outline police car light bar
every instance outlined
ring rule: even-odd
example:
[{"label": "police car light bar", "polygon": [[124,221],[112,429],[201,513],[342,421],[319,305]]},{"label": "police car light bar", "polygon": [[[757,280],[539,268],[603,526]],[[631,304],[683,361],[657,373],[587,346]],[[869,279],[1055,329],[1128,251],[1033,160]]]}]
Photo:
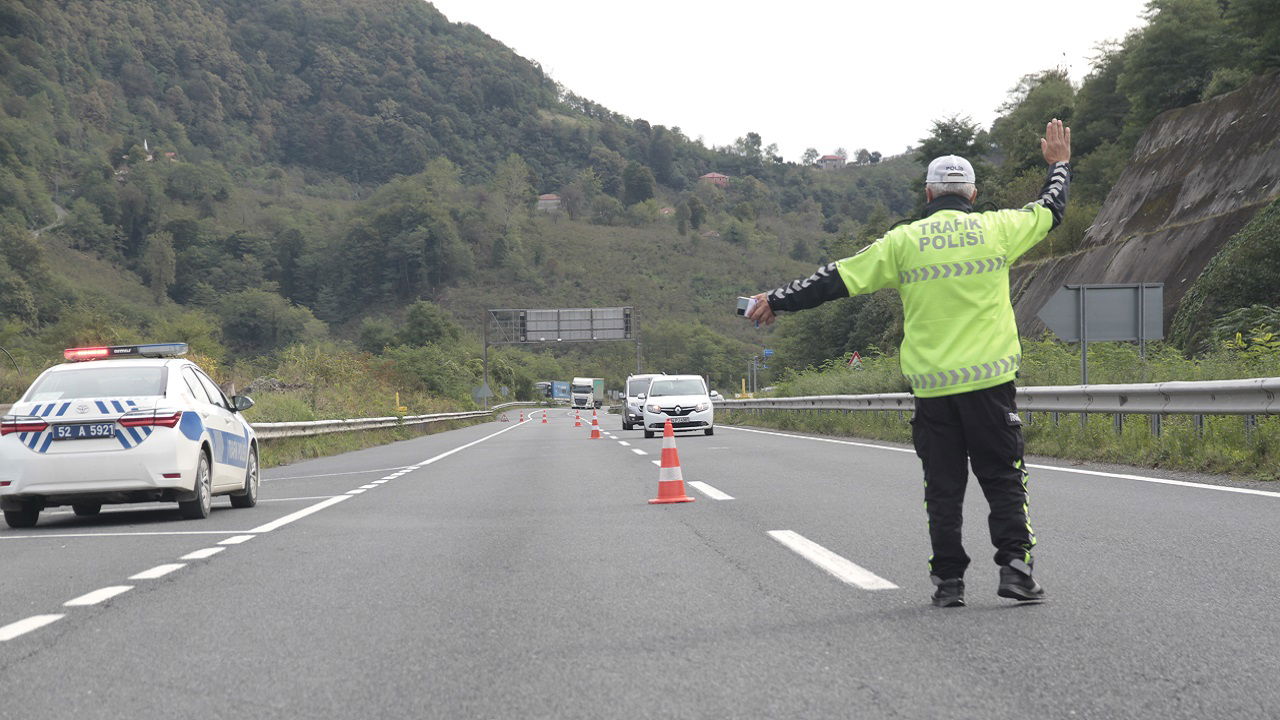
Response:
[{"label": "police car light bar", "polygon": [[64,349],[64,358],[70,361],[84,361],[108,358],[123,357],[144,357],[149,358],[176,357],[184,355],[188,352],[188,345],[184,343],[162,343],[141,345],[102,347],[78,348]]}]

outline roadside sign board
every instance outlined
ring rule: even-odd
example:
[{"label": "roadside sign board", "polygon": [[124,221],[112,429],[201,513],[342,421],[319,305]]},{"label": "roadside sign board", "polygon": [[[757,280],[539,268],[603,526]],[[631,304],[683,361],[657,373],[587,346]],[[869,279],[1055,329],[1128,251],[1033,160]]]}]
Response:
[{"label": "roadside sign board", "polygon": [[1061,339],[1068,342],[1079,342],[1083,331],[1085,342],[1154,340],[1163,338],[1163,283],[1142,283],[1136,284],[1093,285],[1066,285],[1055,293],[1036,315]]},{"label": "roadside sign board", "polygon": [[769,357],[773,355],[774,351],[771,349],[764,349],[763,352],[763,356],[765,357]]},{"label": "roadside sign board", "polygon": [[1036,314],[1063,341],[1081,343],[1081,384],[1088,384],[1087,348],[1088,342],[1121,341],[1139,341],[1139,354],[1145,356],[1145,341],[1163,338],[1163,283],[1135,283],[1131,284],[1091,284],[1063,285]]}]

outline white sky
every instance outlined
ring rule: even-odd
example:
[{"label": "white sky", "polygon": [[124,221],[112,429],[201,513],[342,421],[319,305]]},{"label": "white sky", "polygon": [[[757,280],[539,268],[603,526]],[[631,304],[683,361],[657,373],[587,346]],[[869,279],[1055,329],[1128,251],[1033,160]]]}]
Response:
[{"label": "white sky", "polygon": [[777,143],[784,159],[797,161],[807,146],[826,154],[842,146],[852,153],[862,147],[894,156],[926,135],[934,120],[960,113],[988,128],[1009,91],[1022,75],[1065,64],[1077,86],[1089,70],[1089,60],[1099,42],[1122,39],[1128,31],[1142,25],[1146,0],[1082,0],[1046,3],[1005,0],[951,1],[790,0],[782,3],[751,0],[549,0],[430,0],[450,20],[470,23],[529,59],[570,90],[624,115],[671,127],[711,145],[725,145],[753,130],[766,144]]}]

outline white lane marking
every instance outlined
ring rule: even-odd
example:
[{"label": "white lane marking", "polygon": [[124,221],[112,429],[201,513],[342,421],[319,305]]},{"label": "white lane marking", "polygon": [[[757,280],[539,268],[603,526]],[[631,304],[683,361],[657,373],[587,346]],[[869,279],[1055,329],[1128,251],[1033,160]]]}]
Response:
[{"label": "white lane marking", "polygon": [[71,600],[63,604],[67,607],[92,606],[131,590],[134,586],[110,586],[86,594]]},{"label": "white lane marking", "polygon": [[618,443],[623,446],[630,446],[630,443],[626,441],[619,440]]},{"label": "white lane marking", "polygon": [[640,455],[644,455],[649,454],[645,451],[637,448],[631,448],[632,452]]},{"label": "white lane marking", "polygon": [[387,476],[383,478],[379,479],[383,482],[389,481],[395,479],[396,479],[400,476],[397,475],[393,475],[391,476]]},{"label": "white lane marking", "polygon": [[896,585],[882,578],[841,556],[790,530],[776,530],[767,532],[771,537],[843,582],[868,590],[897,589]]},{"label": "white lane marking", "polygon": [[499,431],[448,451],[441,454],[418,463],[412,467],[416,469],[429,465],[451,455],[514,429],[521,424],[516,425]]},{"label": "white lane marking", "polygon": [[659,460],[655,460],[651,461],[653,464],[660,467],[661,464]]},{"label": "white lane marking", "polygon": [[[1159,478],[1121,473],[1115,473],[1049,465],[1027,463],[1026,468],[1131,480],[1150,483],[1224,492],[1280,498],[1280,491],[1269,491],[1208,484]],[[785,437],[899,452],[915,453],[914,449],[892,447],[880,445],[765,431],[729,426],[720,426],[733,430]]]},{"label": "white lane marking", "polygon": [[367,490],[357,488],[349,491],[345,494],[349,496],[354,495],[363,494]]},{"label": "white lane marking", "polygon": [[189,553],[178,558],[182,560],[196,560],[205,559],[224,551],[227,547],[209,547]]},{"label": "white lane marking", "polygon": [[262,481],[273,480],[282,480],[305,479],[321,477],[330,477],[361,474],[369,474],[379,472],[385,472],[391,470],[399,471],[405,469],[402,467],[394,467],[392,468],[381,468],[358,471],[319,474],[311,475],[280,477],[264,477]]},{"label": "white lane marking", "polygon": [[23,535],[16,535],[6,534],[0,535],[0,540],[52,539],[65,538],[158,536],[175,535],[232,535],[247,532],[238,530],[228,530],[224,531],[166,531],[144,532],[115,532],[93,533],[71,533],[45,534],[39,533]]},{"label": "white lane marking", "polygon": [[701,481],[689,481],[688,484],[698,490],[711,499],[720,500],[731,500],[735,498]]},{"label": "white lane marking", "polygon": [[379,485],[375,484],[367,484],[359,487],[362,489],[366,490],[375,488]]},{"label": "white lane marking", "polygon": [[159,565],[150,569],[131,576],[127,579],[134,580],[141,580],[156,579],[173,572],[186,566],[185,563],[172,563]]},{"label": "white lane marking", "polygon": [[326,495],[322,496],[311,496],[301,497],[279,498],[260,498],[257,502],[286,502],[297,501],[316,500],[327,499],[333,497],[332,495]]},{"label": "white lane marking", "polygon": [[256,537],[255,535],[238,535],[227,539],[226,539],[218,543],[220,545],[232,545],[241,544]]},{"label": "white lane marking", "polygon": [[376,485],[380,485],[385,483],[389,481],[390,480],[385,479],[381,479],[376,481],[375,480],[372,484]]},{"label": "white lane marking", "polygon": [[64,617],[64,614],[50,614],[48,615],[37,615],[0,627],[0,642],[8,641],[27,633],[50,624]]},{"label": "white lane marking", "polygon": [[265,524],[259,526],[248,531],[250,533],[263,533],[272,531],[290,523],[350,498],[348,495],[338,495]]}]

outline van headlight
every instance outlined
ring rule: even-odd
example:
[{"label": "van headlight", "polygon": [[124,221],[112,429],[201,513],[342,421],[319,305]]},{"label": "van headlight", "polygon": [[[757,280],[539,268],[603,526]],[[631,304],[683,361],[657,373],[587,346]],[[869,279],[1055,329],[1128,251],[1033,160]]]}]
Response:
[{"label": "van headlight", "polygon": [[704,411],[708,409],[709,404],[704,402],[703,403],[699,403],[694,407],[695,411],[700,412]]}]

